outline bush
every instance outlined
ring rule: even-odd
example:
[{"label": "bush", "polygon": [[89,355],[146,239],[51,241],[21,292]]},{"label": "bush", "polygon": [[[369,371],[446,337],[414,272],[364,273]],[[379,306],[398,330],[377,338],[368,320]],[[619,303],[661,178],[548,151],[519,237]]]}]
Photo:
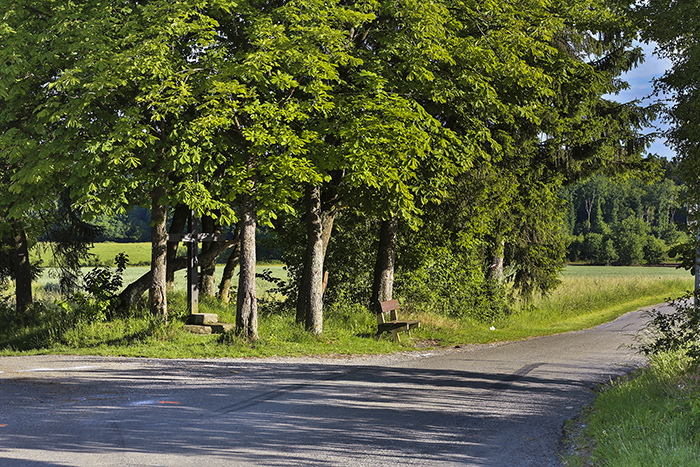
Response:
[{"label": "bush", "polygon": [[468,317],[481,321],[491,323],[507,316],[510,312],[506,298],[505,288],[494,281],[487,279],[480,267],[480,263],[473,259],[456,256],[446,248],[433,250],[432,261],[417,269],[399,272],[396,283],[397,294],[404,298],[409,308],[419,311],[432,312],[456,318],[464,318]]},{"label": "bush", "polygon": [[594,233],[589,233],[585,235],[583,249],[583,253],[587,259],[591,260],[598,263],[605,262],[601,260],[603,256],[604,248],[605,244],[604,239],[602,234]]},{"label": "bush", "polygon": [[693,360],[700,361],[700,310],[694,306],[693,292],[689,292],[669,304],[676,311],[671,313],[656,309],[652,309],[648,314],[651,319],[643,333],[638,338],[638,350],[645,355],[650,356],[665,352],[686,351]]},{"label": "bush", "polygon": [[616,234],[615,240],[617,253],[619,254],[619,261],[624,265],[643,264],[645,258],[644,251],[647,241],[649,230],[649,226],[641,219],[631,215],[622,222]]},{"label": "bush", "polygon": [[661,264],[665,255],[666,255],[668,249],[664,241],[658,238],[652,236],[648,236],[646,243],[644,247],[644,254],[647,264]]},{"label": "bush", "polygon": [[122,252],[117,255],[114,260],[117,265],[116,271],[106,268],[95,268],[84,276],[82,290],[74,294],[70,299],[77,304],[77,316],[81,321],[90,322],[101,322],[113,318],[115,312],[118,305],[118,292],[124,282],[122,277],[128,262],[128,256]]}]

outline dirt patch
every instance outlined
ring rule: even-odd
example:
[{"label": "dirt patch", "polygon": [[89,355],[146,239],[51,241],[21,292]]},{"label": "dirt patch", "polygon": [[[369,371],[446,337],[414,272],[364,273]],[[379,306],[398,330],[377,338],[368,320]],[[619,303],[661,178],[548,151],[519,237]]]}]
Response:
[{"label": "dirt patch", "polygon": [[442,347],[442,341],[439,339],[414,339],[414,344],[415,348],[420,349],[425,349],[429,348]]}]

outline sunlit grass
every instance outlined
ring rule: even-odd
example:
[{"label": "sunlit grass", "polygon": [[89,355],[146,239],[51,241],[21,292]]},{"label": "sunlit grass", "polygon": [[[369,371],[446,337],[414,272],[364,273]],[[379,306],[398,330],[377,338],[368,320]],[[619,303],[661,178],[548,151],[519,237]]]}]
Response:
[{"label": "sunlit grass", "polygon": [[545,297],[537,297],[533,303],[534,309],[528,309],[524,304],[520,304],[522,312],[515,314],[511,320],[512,325],[537,326],[559,326],[563,324],[569,325],[576,323],[583,327],[596,324],[625,312],[662,302],[675,297],[692,288],[694,279],[686,271],[673,268],[655,267],[584,267],[574,266],[567,268],[562,276],[562,283],[558,288]]},{"label": "sunlit grass", "polygon": [[[588,328],[611,320],[629,311],[662,302],[671,297],[679,295],[692,286],[692,277],[685,272],[669,268],[605,268],[571,267],[565,270],[560,287],[548,296],[535,299],[533,304],[512,302],[514,313],[498,322],[483,322],[468,318],[460,320],[429,312],[413,315],[422,322],[421,329],[412,331],[412,338],[403,337],[401,343],[395,343],[386,335],[378,340],[372,338],[376,330],[376,317],[361,305],[328,305],[324,311],[324,334],[315,338],[296,323],[291,310],[280,313],[267,293],[272,284],[262,280],[258,280],[258,295],[264,299],[260,304],[259,332],[260,338],[255,344],[232,338],[220,344],[218,336],[195,336],[184,331],[181,326],[187,314],[185,302],[185,271],[176,273],[175,292],[169,297],[170,323],[166,325],[152,321],[145,309],[138,310],[129,318],[89,324],[72,322],[65,330],[60,323],[67,320],[65,310],[46,311],[52,319],[32,327],[13,329],[0,336],[0,347],[5,349],[2,355],[19,352],[64,353],[77,353],[158,357],[219,357],[320,354],[380,353],[426,346],[447,346],[513,340]],[[221,322],[235,322],[235,300],[229,307],[206,297],[200,297],[200,312],[218,313]],[[47,304],[58,298],[54,279],[45,275],[37,284],[37,296]],[[148,268],[135,268],[125,270],[124,284],[139,278]],[[287,277],[282,265],[260,266],[259,271],[270,268],[274,277]]]},{"label": "sunlit grass", "polygon": [[593,447],[592,453],[574,450],[567,460],[569,466],[602,465],[611,467],[700,466],[700,381],[698,367],[682,353],[665,353],[652,358],[649,366],[628,378],[616,382],[599,395],[586,417],[580,422],[587,427],[574,441],[577,446],[587,445]]}]

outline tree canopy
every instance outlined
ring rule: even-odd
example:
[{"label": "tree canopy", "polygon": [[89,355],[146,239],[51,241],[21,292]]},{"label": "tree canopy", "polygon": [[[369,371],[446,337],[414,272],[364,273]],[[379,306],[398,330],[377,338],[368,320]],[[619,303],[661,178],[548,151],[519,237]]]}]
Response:
[{"label": "tree canopy", "polygon": [[[329,206],[351,210],[357,216],[391,223],[393,231],[412,238],[417,245],[454,248],[440,257],[479,264],[480,280],[501,282],[503,275],[489,276],[489,265],[508,263],[517,287],[526,294],[551,288],[564,258],[565,242],[560,231],[562,208],[555,195],[561,187],[599,172],[643,171],[646,137],[639,130],[655,110],[611,102],[603,96],[625,87],[619,75],[639,63],[640,51],[631,45],[635,33],[623,7],[613,2],[522,0],[476,2],[448,0],[352,1],[164,0],[113,2],[102,0],[53,1],[0,0],[4,13],[0,27],[0,163],[6,169],[1,176],[0,215],[17,220],[29,216],[61,195],[83,219],[124,214],[137,205],[151,209],[151,312],[166,317],[167,213],[182,205],[220,224],[240,223],[239,331],[256,338],[255,233],[258,222],[275,225],[275,218],[307,212],[309,262],[316,270],[299,289],[313,291],[319,313],[320,273],[330,233]],[[401,253],[430,263],[431,249],[424,254]],[[318,319],[310,327],[321,333]]]}]

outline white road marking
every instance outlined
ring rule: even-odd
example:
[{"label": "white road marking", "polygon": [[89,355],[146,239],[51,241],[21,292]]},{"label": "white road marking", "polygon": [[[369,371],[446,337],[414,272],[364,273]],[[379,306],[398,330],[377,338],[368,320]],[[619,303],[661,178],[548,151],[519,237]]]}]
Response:
[{"label": "white road marking", "polygon": [[38,368],[22,370],[17,370],[17,372],[53,372],[64,371],[83,370],[87,369],[98,368],[98,366],[75,366],[77,367],[54,368]]}]

